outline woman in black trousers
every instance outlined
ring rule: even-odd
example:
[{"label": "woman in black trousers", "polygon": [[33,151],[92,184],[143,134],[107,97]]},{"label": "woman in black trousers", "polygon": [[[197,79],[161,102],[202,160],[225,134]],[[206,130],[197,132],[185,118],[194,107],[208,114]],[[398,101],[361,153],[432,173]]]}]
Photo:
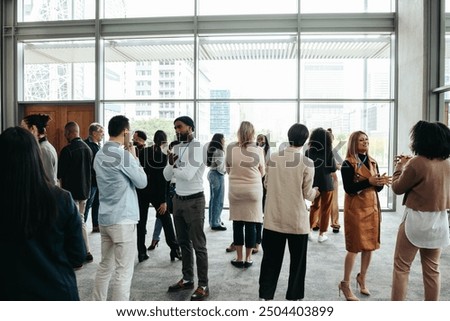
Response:
[{"label": "woman in black trousers", "polygon": [[146,228],[148,215],[148,208],[150,203],[156,209],[156,217],[160,219],[162,223],[167,245],[170,247],[170,258],[172,262],[176,258],[181,259],[181,254],[178,242],[175,235],[172,218],[168,210],[166,202],[169,190],[169,182],[166,181],[163,175],[163,170],[167,163],[167,155],[163,152],[162,148],[167,142],[167,136],[164,131],[159,130],[155,132],[153,142],[155,143],[150,147],[144,148],[139,154],[139,160],[147,175],[148,183],[147,187],[137,191],[138,195],[140,215],[140,220],[137,227],[138,259],[141,262],[149,258],[147,254],[147,249],[145,243]]}]

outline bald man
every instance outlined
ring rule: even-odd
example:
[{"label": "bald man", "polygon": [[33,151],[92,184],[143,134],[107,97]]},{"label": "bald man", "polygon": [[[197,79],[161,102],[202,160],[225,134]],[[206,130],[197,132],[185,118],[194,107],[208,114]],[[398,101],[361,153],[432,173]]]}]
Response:
[{"label": "bald man", "polygon": [[[92,152],[90,148],[80,137],[80,133],[79,125],[75,122],[68,122],[65,126],[64,135],[68,143],[61,151],[58,166],[58,177],[61,187],[71,192],[73,198],[79,211],[82,223],[82,231],[87,253],[86,259],[86,263],[93,262],[93,257],[90,252],[90,248],[86,225],[84,218],[84,214],[87,200],[90,195],[91,182]],[[76,267],[81,269],[81,266]]]}]

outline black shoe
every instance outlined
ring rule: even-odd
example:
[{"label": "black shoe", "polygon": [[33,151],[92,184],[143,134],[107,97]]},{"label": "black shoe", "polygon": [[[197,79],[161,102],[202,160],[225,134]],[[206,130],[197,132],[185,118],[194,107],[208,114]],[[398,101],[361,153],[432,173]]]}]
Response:
[{"label": "black shoe", "polygon": [[209,290],[208,286],[202,287],[203,286],[199,286],[192,295],[191,297],[191,301],[201,301],[208,297],[209,295]]},{"label": "black shoe", "polygon": [[86,256],[85,261],[86,263],[90,263],[93,262],[93,257],[91,253],[89,251]]},{"label": "black shoe", "polygon": [[239,268],[243,268],[244,266],[244,262],[242,261],[237,261],[236,259],[232,259],[234,260],[231,260],[231,264],[236,267]]},{"label": "black shoe", "polygon": [[180,249],[172,249],[170,253],[170,257],[171,261],[174,261],[175,259],[176,258],[180,260],[182,259],[182,255],[181,254]]},{"label": "black shoe", "polygon": [[145,260],[149,259],[149,256],[146,254],[139,254],[138,256],[138,260],[139,262],[143,262]]},{"label": "black shoe", "polygon": [[224,226],[220,225],[220,226],[211,227],[212,230],[220,231],[224,231],[228,229]]},{"label": "black shoe", "polygon": [[183,290],[192,289],[194,288],[194,282],[192,281],[184,282],[182,278],[180,281],[170,286],[169,285],[168,292],[175,292]]},{"label": "black shoe", "polygon": [[157,247],[158,247],[159,240],[152,240],[152,242],[150,246],[149,245],[148,250],[153,250]]},{"label": "black shoe", "polygon": [[313,227],[312,230],[315,231],[319,231],[320,228],[318,227]]},{"label": "black shoe", "polygon": [[253,261],[245,261],[244,264],[244,268],[248,268],[252,266],[253,265]]},{"label": "black shoe", "polygon": [[333,233],[339,233],[339,228],[333,228],[332,232],[333,230]]},{"label": "black shoe", "polygon": [[83,268],[83,267],[82,263],[81,265],[78,265],[73,267],[74,271],[77,271]]}]

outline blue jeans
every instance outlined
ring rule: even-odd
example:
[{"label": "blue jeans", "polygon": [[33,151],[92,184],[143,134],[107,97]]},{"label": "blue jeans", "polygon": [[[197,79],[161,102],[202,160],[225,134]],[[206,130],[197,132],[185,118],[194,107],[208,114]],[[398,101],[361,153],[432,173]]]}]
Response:
[{"label": "blue jeans", "polygon": [[221,215],[223,207],[224,201],[224,175],[220,174],[217,170],[210,170],[208,174],[208,180],[210,184],[210,190],[209,213],[209,223],[210,227],[217,227],[221,225]]},{"label": "blue jeans", "polygon": [[[158,241],[160,240],[160,236],[163,226],[163,225],[160,219],[158,218],[156,218],[155,221],[154,229],[152,237],[152,240]],[[170,215],[169,213],[168,215]]]},{"label": "blue jeans", "polygon": [[91,209],[92,226],[94,227],[98,226],[98,220],[99,202],[99,198],[98,187],[96,186],[91,186],[90,195],[89,199],[87,200],[86,207],[84,213],[84,220],[86,223],[88,216],[89,210]]}]

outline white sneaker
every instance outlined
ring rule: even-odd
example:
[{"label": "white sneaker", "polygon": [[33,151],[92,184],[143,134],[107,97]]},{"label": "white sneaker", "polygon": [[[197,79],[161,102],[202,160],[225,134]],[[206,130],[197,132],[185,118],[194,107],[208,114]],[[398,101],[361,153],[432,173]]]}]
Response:
[{"label": "white sneaker", "polygon": [[318,240],[319,243],[322,243],[328,240],[328,237],[325,235],[319,235]]},{"label": "white sneaker", "polygon": [[308,239],[309,241],[313,241],[313,238],[310,232],[308,235]]}]

